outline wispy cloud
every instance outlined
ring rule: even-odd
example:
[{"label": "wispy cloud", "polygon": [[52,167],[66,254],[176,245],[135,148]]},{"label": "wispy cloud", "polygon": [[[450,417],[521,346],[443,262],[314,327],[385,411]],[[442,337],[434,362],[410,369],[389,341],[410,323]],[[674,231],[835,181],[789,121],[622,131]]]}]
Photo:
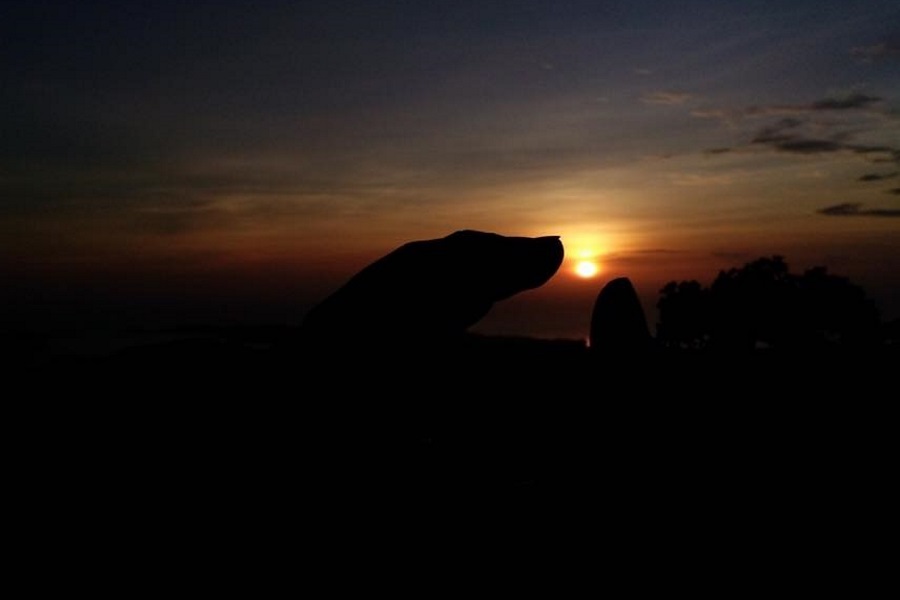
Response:
[{"label": "wispy cloud", "polygon": [[843,150],[855,150],[852,146],[837,139],[821,139],[804,136],[806,122],[800,119],[791,117],[782,119],[775,123],[762,128],[755,134],[750,143],[757,145],[766,145],[779,151],[798,154],[811,154],[835,152]]},{"label": "wispy cloud", "polygon": [[882,217],[900,217],[900,209],[864,209],[862,203],[843,203],[823,208],[817,211],[817,213],[829,216],[838,216],[842,217],[855,216]]},{"label": "wispy cloud", "polygon": [[787,117],[799,117],[818,113],[848,111],[874,108],[883,102],[883,98],[856,92],[828,97],[804,104],[760,105],[729,109],[707,107],[692,110],[690,114],[698,118],[708,118],[717,119],[730,124],[734,124],[744,119],[751,118],[762,118],[778,116]]},{"label": "wispy cloud", "polygon": [[648,104],[667,105],[679,105],[684,103],[693,97],[693,95],[688,93],[671,91],[655,91],[657,92],[648,93],[641,97],[641,101]]},{"label": "wispy cloud", "polygon": [[892,40],[866,46],[858,46],[851,49],[850,54],[862,62],[869,63],[888,59],[894,57],[900,57],[900,41]]},{"label": "wispy cloud", "polygon": [[777,143],[791,140],[795,138],[795,134],[789,132],[803,125],[803,121],[795,118],[783,118],[778,122],[759,131],[750,143]]},{"label": "wispy cloud", "polygon": [[751,259],[753,254],[743,251],[730,251],[723,250],[719,251],[714,251],[709,254],[716,258],[725,259],[731,261],[743,261]]},{"label": "wispy cloud", "polygon": [[671,178],[672,184],[678,186],[698,186],[702,187],[719,186],[729,186],[734,184],[735,180],[731,174],[725,173],[719,173],[715,174],[707,173],[676,173]]},{"label": "wispy cloud", "polygon": [[854,93],[841,97],[828,98],[813,102],[812,104],[808,105],[808,109],[812,111],[837,110],[847,110],[851,109],[864,108],[876,103],[880,102],[883,98],[857,93]]},{"label": "wispy cloud", "polygon": [[[811,155],[844,152],[859,155],[870,163],[891,163],[900,164],[900,146],[876,145],[857,143],[854,139],[861,134],[875,129],[875,125],[860,119],[860,113],[865,110],[865,118],[871,118],[870,108],[882,102],[881,97],[858,93],[825,98],[804,104],[761,106],[753,106],[737,109],[698,109],[691,112],[694,117],[718,119],[733,129],[746,129],[746,119],[779,118],[751,132],[747,132],[749,142],[739,143],[733,148],[721,147],[704,151],[706,155],[719,154],[741,148],[767,148],[779,152],[800,155]],[[868,175],[861,177],[859,181],[873,181],[891,176]],[[880,119],[892,117],[881,109],[875,113]],[[824,113],[839,113],[833,117],[825,117]]]},{"label": "wispy cloud", "polygon": [[858,181],[866,182],[879,181],[896,177],[900,172],[895,171],[895,172],[886,173],[882,174],[874,173],[865,174],[858,178]]},{"label": "wispy cloud", "polygon": [[882,156],[877,156],[871,160],[876,163],[893,163],[900,164],[900,147],[896,148],[886,148],[877,152]]},{"label": "wispy cloud", "polygon": [[807,138],[800,136],[786,136],[782,139],[758,140],[754,139],[752,143],[763,143],[779,151],[798,154],[815,154],[840,152],[844,151],[862,155],[873,162],[897,162],[898,149],[882,146],[872,146],[847,143],[838,139],[825,139]]},{"label": "wispy cloud", "polygon": [[798,154],[815,154],[835,152],[848,149],[848,147],[835,141],[816,139],[793,138],[769,143],[769,145],[780,151]]},{"label": "wispy cloud", "polygon": [[604,261],[609,265],[616,265],[619,267],[630,265],[635,265],[646,264],[650,261],[656,264],[661,261],[672,260],[676,260],[686,252],[678,249],[658,248],[650,248],[648,249],[638,249],[626,252],[618,252],[610,253],[604,256]]},{"label": "wispy cloud", "polygon": [[677,249],[657,248],[651,248],[649,249],[640,249],[632,251],[635,254],[680,254],[686,251]]},{"label": "wispy cloud", "polygon": [[690,114],[698,118],[706,118],[717,119],[727,121],[738,119],[742,116],[742,110],[731,110],[716,108],[699,108],[691,111]]}]

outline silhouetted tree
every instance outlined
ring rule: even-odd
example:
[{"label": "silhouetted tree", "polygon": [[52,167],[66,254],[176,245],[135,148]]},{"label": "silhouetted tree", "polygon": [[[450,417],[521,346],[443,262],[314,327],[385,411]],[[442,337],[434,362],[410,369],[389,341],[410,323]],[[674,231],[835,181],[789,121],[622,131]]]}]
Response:
[{"label": "silhouetted tree", "polygon": [[791,274],[783,257],[777,255],[758,259],[739,268],[721,271],[707,290],[696,281],[670,282],[661,289],[659,302],[660,320],[657,327],[657,338],[663,345],[686,348],[714,348],[730,350],[751,350],[761,344],[776,348],[807,348],[835,345],[859,347],[873,344],[877,339],[879,320],[877,311],[860,286],[853,285],[847,278],[828,274],[826,267],[816,267],[799,276]]},{"label": "silhouetted tree", "polygon": [[800,318],[804,325],[804,332],[811,337],[812,343],[840,343],[845,346],[864,347],[877,342],[879,334],[879,313],[862,288],[851,283],[848,278],[828,274],[826,267],[816,267],[805,272],[799,280],[802,311]]},{"label": "silhouetted tree", "polygon": [[788,272],[788,266],[780,255],[769,258],[760,258],[739,269],[734,268],[720,272],[710,287],[710,316],[712,327],[710,333],[711,342],[717,347],[733,350],[753,349],[758,342],[780,346],[781,337],[787,336],[793,320],[795,307],[794,281]]},{"label": "silhouetted tree", "polygon": [[697,280],[692,281],[670,282],[660,290],[661,297],[657,305],[660,312],[661,320],[657,327],[657,339],[665,345],[694,349],[704,347],[708,341],[710,322],[708,318],[709,292],[703,288]]},{"label": "silhouetted tree", "polygon": [[900,349],[900,318],[896,318],[886,323],[885,323],[882,329],[882,335],[884,343],[897,349]]}]

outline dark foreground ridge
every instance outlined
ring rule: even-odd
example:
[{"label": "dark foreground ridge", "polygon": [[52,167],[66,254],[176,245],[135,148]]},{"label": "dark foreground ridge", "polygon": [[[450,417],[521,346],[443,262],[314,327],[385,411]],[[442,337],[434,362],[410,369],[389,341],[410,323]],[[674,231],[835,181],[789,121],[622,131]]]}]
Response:
[{"label": "dark foreground ridge", "polygon": [[[93,521],[132,522],[136,514],[146,529],[189,528],[212,540],[249,532],[280,532],[303,525],[384,520],[384,506],[403,511],[494,504],[506,513],[523,501],[541,500],[529,510],[564,518],[580,506],[579,517],[605,515],[605,535],[622,543],[670,528],[686,527],[681,537],[726,523],[747,533],[777,526],[821,536],[820,525],[852,512],[859,527],[874,528],[896,499],[892,480],[895,432],[896,351],[853,352],[831,349],[801,354],[776,351],[733,353],[654,347],[629,280],[615,280],[599,293],[592,317],[591,346],[575,341],[476,336],[464,331],[496,301],[545,282],[559,267],[563,250],[557,238],[521,239],[464,231],[434,242],[409,244],[366,269],[314,311],[304,328],[211,329],[97,358],[60,357],[18,365],[14,375],[20,395],[8,398],[18,438],[15,464],[25,482],[19,492],[53,524]],[[432,326],[443,344],[419,342]],[[439,271],[454,276],[444,282],[422,275],[428,273]],[[522,269],[508,270],[511,259],[523,259]]]}]

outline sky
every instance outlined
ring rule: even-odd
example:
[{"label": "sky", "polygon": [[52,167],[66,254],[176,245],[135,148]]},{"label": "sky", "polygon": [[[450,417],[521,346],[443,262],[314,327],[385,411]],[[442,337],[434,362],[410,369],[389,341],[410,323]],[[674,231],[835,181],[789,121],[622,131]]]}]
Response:
[{"label": "sky", "polygon": [[[0,327],[164,327],[183,324],[298,323],[308,309],[367,264],[408,241],[441,237],[463,228],[520,236],[560,235],[568,259],[548,284],[498,304],[476,331],[546,337],[585,337],[596,293],[613,277],[631,277],[653,326],[659,289],[670,280],[711,281],[719,271],[778,253],[796,273],[820,264],[862,286],[887,318],[900,317],[900,5],[894,0],[539,1],[399,0],[125,2],[4,0],[0,2],[0,303]],[[575,275],[577,261],[592,260],[600,269],[593,278]]]}]

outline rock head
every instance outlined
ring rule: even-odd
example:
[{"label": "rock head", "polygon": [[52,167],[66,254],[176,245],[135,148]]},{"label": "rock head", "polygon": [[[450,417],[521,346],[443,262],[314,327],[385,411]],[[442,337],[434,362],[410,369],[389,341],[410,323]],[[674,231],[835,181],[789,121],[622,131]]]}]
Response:
[{"label": "rock head", "polygon": [[433,339],[460,334],[487,314],[494,303],[522,291],[541,286],[556,273],[563,260],[564,250],[559,237],[509,237],[487,232],[463,230],[438,239],[409,242],[364,268],[307,314],[302,327],[304,336],[317,340],[341,339],[350,343],[357,343]]},{"label": "rock head", "polygon": [[646,352],[650,349],[652,340],[643,310],[636,292],[629,278],[621,277],[608,282],[601,290],[595,302],[592,314],[590,334],[590,346],[592,351],[610,355]]}]

